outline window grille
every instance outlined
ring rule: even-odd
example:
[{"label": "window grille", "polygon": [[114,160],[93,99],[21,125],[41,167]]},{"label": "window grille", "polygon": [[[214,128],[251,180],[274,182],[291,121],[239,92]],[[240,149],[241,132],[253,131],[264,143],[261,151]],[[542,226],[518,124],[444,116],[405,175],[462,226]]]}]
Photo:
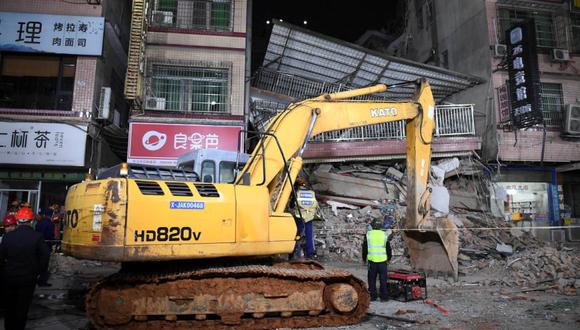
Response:
[{"label": "window grille", "polygon": [[153,9],[151,12],[150,21],[152,26],[196,30],[225,31],[232,31],[233,9],[231,0],[155,0],[153,3]]},{"label": "window grille", "polygon": [[562,117],[562,109],[564,104],[563,100],[562,85],[557,83],[541,83],[541,89],[542,111],[544,119],[546,126],[557,127],[561,127]]},{"label": "window grille", "polygon": [[548,12],[533,12],[517,9],[500,8],[498,11],[499,26],[498,37],[501,43],[505,43],[505,32],[514,24],[528,19],[533,18],[535,23],[537,47],[544,48],[555,48],[555,38],[553,18],[552,14]]},{"label": "window grille", "polygon": [[229,69],[191,67],[170,65],[161,65],[153,64],[152,68],[151,83],[148,94],[150,99],[155,99],[157,104],[163,104],[158,108],[152,108],[146,101],[146,109],[153,110],[185,111],[192,112],[229,112]]}]

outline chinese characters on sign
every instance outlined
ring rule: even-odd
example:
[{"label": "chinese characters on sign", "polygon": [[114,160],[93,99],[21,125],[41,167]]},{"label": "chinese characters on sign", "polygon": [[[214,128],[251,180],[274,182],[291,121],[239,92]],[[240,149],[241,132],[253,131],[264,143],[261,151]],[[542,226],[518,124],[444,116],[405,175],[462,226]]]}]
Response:
[{"label": "chinese characters on sign", "polygon": [[539,90],[539,72],[537,60],[535,34],[535,30],[533,21],[517,24],[506,32],[506,38],[508,50],[508,65],[509,85],[511,105],[511,117],[512,125],[516,128],[522,128],[534,126],[543,122],[542,114],[540,106]]},{"label": "chinese characters on sign", "polygon": [[69,16],[21,13],[0,12],[0,50],[27,52],[43,52],[84,55],[101,55],[104,30],[104,17]]},{"label": "chinese characters on sign", "polygon": [[217,149],[235,151],[238,149],[238,136],[242,126],[214,126],[204,125],[182,124],[142,123],[136,122],[130,124],[130,132],[128,158],[128,162],[152,165],[165,166],[174,166],[177,162],[178,156],[195,150],[204,149]]},{"label": "chinese characters on sign", "polygon": [[180,133],[174,135],[174,149],[193,150],[205,149],[218,148],[219,142],[219,135],[215,134],[209,134],[205,135],[198,133],[194,133],[189,136],[186,134],[180,132]]},{"label": "chinese characters on sign", "polygon": [[86,126],[77,126],[62,124],[36,123],[8,122],[0,122],[0,157],[4,163],[13,164],[35,164],[81,166],[84,166],[84,158],[86,135]]}]

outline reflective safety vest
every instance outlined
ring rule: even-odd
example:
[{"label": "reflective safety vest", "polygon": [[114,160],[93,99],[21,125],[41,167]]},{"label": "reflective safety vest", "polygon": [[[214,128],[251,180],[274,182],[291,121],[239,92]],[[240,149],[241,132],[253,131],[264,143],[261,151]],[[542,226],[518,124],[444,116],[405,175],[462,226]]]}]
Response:
[{"label": "reflective safety vest", "polygon": [[297,208],[296,207],[295,214],[296,216],[300,217],[301,214],[304,221],[307,222],[311,221],[315,217],[317,206],[317,202],[314,191],[303,189],[298,189],[296,193],[297,197],[297,205],[300,209],[300,213]]},{"label": "reflective safety vest", "polygon": [[387,261],[386,244],[387,240],[391,231],[387,232],[380,230],[371,230],[367,232],[367,260],[373,262],[383,262]]}]

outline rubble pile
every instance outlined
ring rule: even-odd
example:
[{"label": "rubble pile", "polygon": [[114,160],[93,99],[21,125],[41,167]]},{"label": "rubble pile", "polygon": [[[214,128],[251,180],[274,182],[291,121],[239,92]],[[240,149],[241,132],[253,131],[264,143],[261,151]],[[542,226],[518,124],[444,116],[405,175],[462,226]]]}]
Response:
[{"label": "rubble pile", "polygon": [[505,223],[502,219],[494,218],[490,216],[476,216],[476,212],[456,216],[456,222],[460,228],[460,252],[458,257],[460,273],[467,274],[489,269],[493,273],[498,275],[493,279],[486,281],[490,284],[534,288],[548,285],[548,288],[557,289],[566,294],[576,294],[576,289],[580,288],[580,257],[570,249],[553,247],[535,238],[531,233]]},{"label": "rubble pile", "polygon": [[514,254],[499,265],[505,264],[508,274],[502,280],[503,284],[511,286],[538,287],[540,285],[547,285],[551,288],[560,290],[562,293],[575,295],[580,287],[580,257],[571,251],[549,247],[543,247],[539,248],[530,248],[520,253]]},{"label": "rubble pile", "polygon": [[71,276],[78,272],[79,269],[84,268],[95,268],[99,267],[103,265],[103,263],[96,261],[85,260],[81,260],[65,255],[61,253],[55,253],[51,255],[49,267],[49,272],[52,274],[58,274],[67,276]]},{"label": "rubble pile", "polygon": [[[318,256],[331,260],[350,262],[362,262],[362,245],[368,226],[372,219],[377,218],[383,218],[380,209],[380,204],[375,208],[368,206],[362,207],[351,206],[351,208],[338,208],[328,205],[321,205],[321,217],[326,221],[316,221],[314,224],[315,240]],[[403,242],[401,231],[395,230],[401,227],[400,219],[397,217],[392,226],[394,230],[390,238],[393,251],[393,262],[400,264],[409,264],[408,258],[404,254]]]},{"label": "rubble pile", "polygon": [[[449,215],[457,225],[459,232],[459,252],[458,259],[460,275],[489,272],[492,277],[484,280],[486,285],[500,285],[532,288],[546,286],[559,289],[563,293],[576,294],[576,289],[580,288],[580,257],[570,251],[554,248],[533,236],[531,231],[514,226],[503,219],[493,215],[488,205],[489,197],[489,179],[481,175],[486,169],[479,163],[468,160],[448,159],[432,165],[430,187],[440,188],[448,197],[432,193],[432,213],[437,216]],[[410,265],[404,249],[401,221],[405,214],[406,189],[403,163],[391,166],[354,164],[334,166],[326,164],[311,169],[309,179],[320,203],[320,218],[324,220],[315,222],[315,237],[318,255],[331,260],[354,262],[361,262],[362,244],[369,223],[374,219],[383,217],[381,210],[389,203],[396,203],[395,220],[392,226],[391,245],[393,249],[393,262],[398,265]],[[442,201],[437,207],[437,197]]]}]

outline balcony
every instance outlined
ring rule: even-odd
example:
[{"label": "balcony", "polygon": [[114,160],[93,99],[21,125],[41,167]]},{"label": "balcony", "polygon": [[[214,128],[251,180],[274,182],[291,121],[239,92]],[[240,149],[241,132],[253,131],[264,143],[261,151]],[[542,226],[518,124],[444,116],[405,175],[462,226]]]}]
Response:
[{"label": "balcony", "polygon": [[[293,97],[298,100],[317,96],[326,93],[337,92],[356,88],[347,84],[319,82],[292,75],[277,72],[269,70],[261,70],[254,77],[253,86],[262,90]],[[345,142],[379,140],[405,140],[405,122],[400,120],[395,122],[385,123],[335,131],[320,134],[312,138],[311,142]],[[434,133],[436,137],[475,136],[474,113],[473,105],[468,104],[460,105],[436,105],[435,114],[436,127]],[[287,105],[278,102],[257,100],[251,103],[251,116],[254,126],[263,131],[266,127],[269,119],[284,109]],[[378,94],[366,98],[381,99],[388,99]]]}]

